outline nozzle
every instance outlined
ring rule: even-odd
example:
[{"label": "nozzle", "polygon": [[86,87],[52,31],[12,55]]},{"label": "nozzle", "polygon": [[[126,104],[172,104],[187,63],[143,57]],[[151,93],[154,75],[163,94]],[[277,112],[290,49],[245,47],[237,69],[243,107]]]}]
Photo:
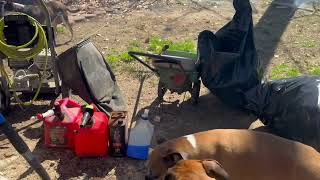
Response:
[{"label": "nozzle", "polygon": [[94,113],[94,109],[93,105],[88,105],[84,107],[83,110],[83,114],[82,121],[80,125],[80,128],[84,128],[90,121]]},{"label": "nozzle", "polygon": [[36,116],[32,116],[31,119],[36,120],[42,120],[46,118],[54,115],[55,114],[54,110],[51,109],[46,112],[41,114],[42,113],[37,114]]}]

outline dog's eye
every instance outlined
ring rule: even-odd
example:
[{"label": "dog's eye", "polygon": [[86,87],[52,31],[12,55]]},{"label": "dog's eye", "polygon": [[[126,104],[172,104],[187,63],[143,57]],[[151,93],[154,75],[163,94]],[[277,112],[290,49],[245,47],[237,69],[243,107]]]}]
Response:
[{"label": "dog's eye", "polygon": [[167,174],[164,179],[165,180],[174,180],[174,176],[171,174]]}]

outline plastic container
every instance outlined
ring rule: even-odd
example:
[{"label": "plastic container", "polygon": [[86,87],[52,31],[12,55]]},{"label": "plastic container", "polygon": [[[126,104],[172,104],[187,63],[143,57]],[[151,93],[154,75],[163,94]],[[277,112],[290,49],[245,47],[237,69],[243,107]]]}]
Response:
[{"label": "plastic container", "polygon": [[54,109],[42,114],[38,114],[37,117],[44,120],[44,130],[45,142],[45,146],[50,147],[57,147],[68,148],[73,149],[74,145],[74,134],[73,132],[76,127],[76,122],[81,114],[81,106],[76,102],[70,99],[66,98],[56,101],[55,104]]},{"label": "plastic container", "polygon": [[126,152],[125,135],[125,120],[123,119],[118,119],[115,125],[111,126],[110,127],[110,155],[114,157],[122,157],[126,156]]},{"label": "plastic container", "polygon": [[133,158],[137,159],[146,160],[148,157],[149,148],[153,134],[154,130],[154,125],[150,123],[148,115],[149,111],[149,110],[146,109],[141,117],[136,123],[135,127],[131,129],[128,145],[127,150],[127,156]]},{"label": "plastic container", "polygon": [[101,112],[94,112],[93,115],[87,125],[83,126],[81,125],[82,123],[82,114],[80,119],[78,119],[77,124],[77,129],[75,132],[75,152],[78,157],[98,157],[107,155],[108,149],[109,136],[108,123],[108,119],[105,113]]}]

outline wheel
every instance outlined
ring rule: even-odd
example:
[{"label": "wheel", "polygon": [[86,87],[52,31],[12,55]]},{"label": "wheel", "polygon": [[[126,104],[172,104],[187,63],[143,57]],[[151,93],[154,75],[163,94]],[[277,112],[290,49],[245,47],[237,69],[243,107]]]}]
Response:
[{"label": "wheel", "polygon": [[167,90],[167,89],[164,84],[165,83],[163,83],[160,81],[159,80],[158,87],[158,98],[159,100],[163,100],[163,98]]},{"label": "wheel", "polygon": [[200,90],[201,86],[201,82],[202,81],[198,80],[197,81],[193,83],[193,86],[191,92],[191,101],[193,105],[197,105],[199,100]]},{"label": "wheel", "polygon": [[0,83],[1,81],[0,90],[0,112],[4,114],[8,113],[10,109],[11,98],[11,94],[10,94],[7,81],[2,77],[0,77]]}]

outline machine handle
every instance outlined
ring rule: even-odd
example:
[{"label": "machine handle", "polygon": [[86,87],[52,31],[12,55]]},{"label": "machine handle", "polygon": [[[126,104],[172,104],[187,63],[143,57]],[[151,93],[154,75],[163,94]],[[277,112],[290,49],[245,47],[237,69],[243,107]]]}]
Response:
[{"label": "machine handle", "polygon": [[145,66],[152,71],[156,73],[158,73],[156,69],[151,67],[151,66],[146,63],[141,59],[137,56],[141,56],[150,57],[148,56],[152,54],[150,54],[137,52],[129,51],[128,54],[135,59]]},{"label": "machine handle", "polygon": [[[135,59],[141,63],[152,71],[158,74],[159,74],[157,70],[146,63],[141,59],[137,56],[142,56],[147,57],[153,59],[157,63],[172,63],[180,66],[181,70],[185,73],[185,71],[183,67],[179,61],[178,61],[173,57],[171,57],[159,55],[147,53],[138,52],[130,51],[129,50],[128,54]],[[163,47],[166,48],[170,46],[168,46]]]}]

